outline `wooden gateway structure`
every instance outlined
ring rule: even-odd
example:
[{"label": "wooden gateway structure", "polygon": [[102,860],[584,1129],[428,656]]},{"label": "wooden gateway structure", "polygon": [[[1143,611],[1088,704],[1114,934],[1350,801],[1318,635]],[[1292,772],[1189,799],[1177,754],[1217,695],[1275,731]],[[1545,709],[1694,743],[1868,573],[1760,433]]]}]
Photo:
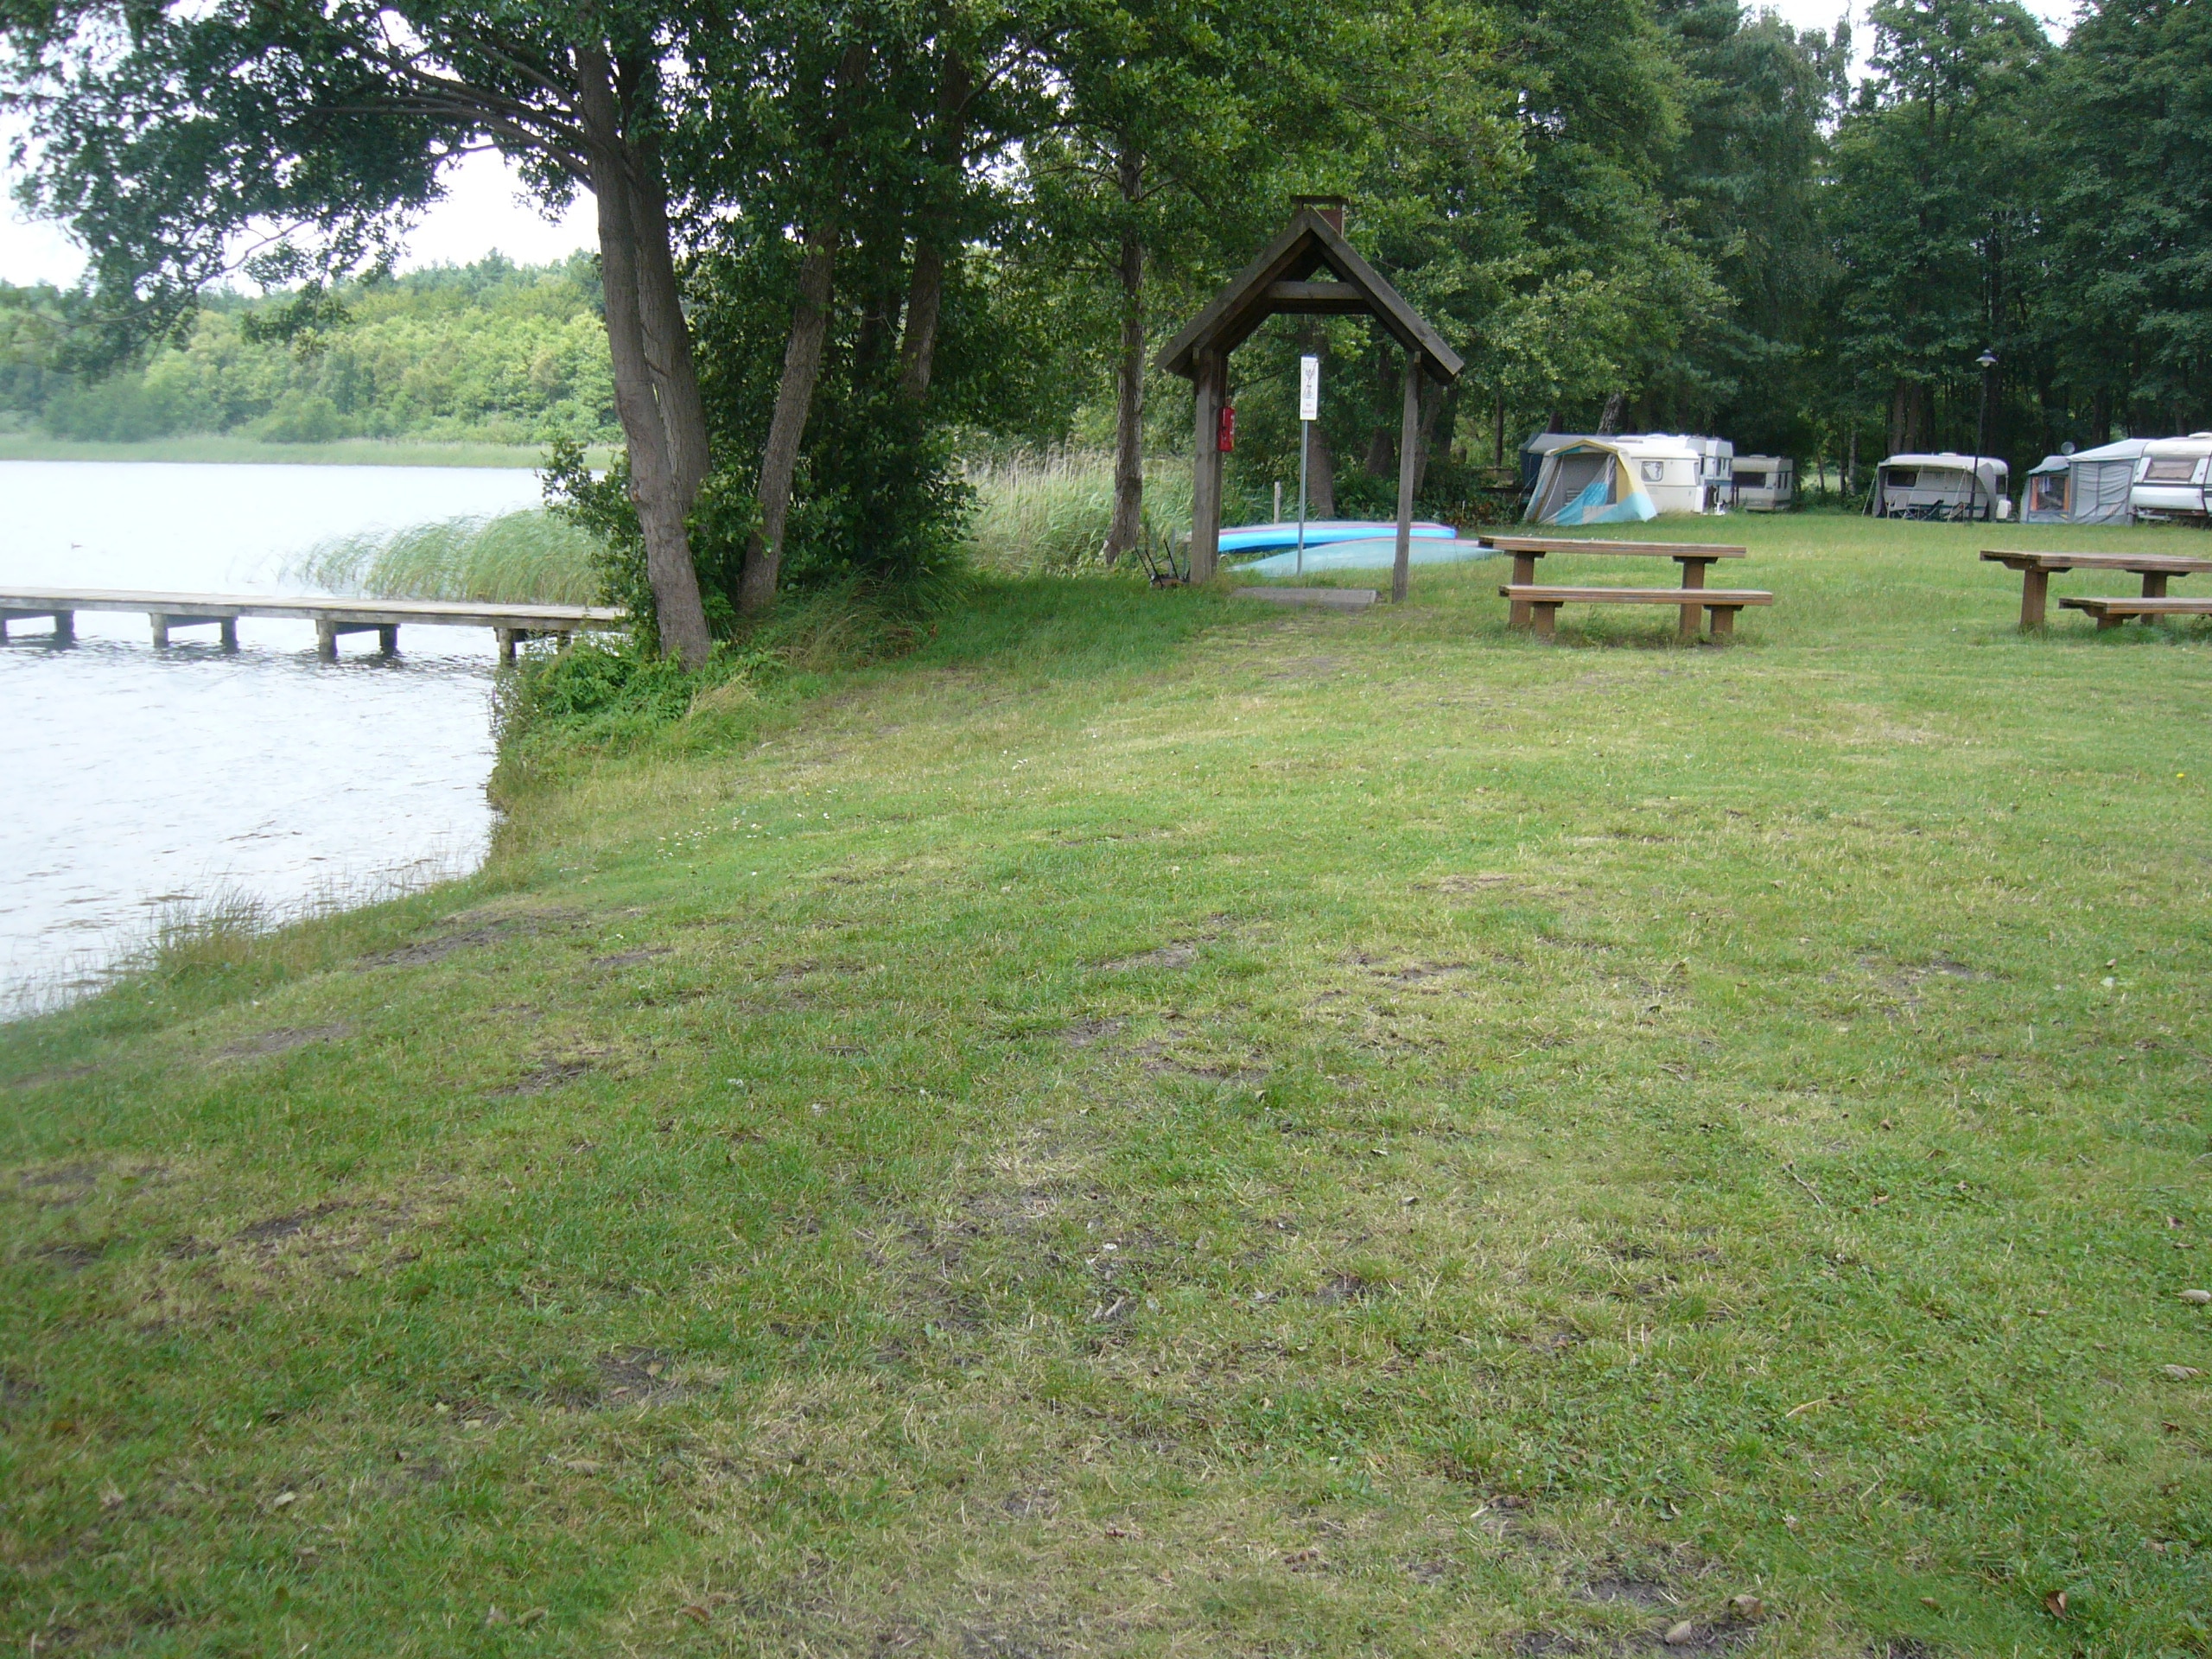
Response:
[{"label": "wooden gateway structure", "polygon": [[1392,598],[1403,601],[1408,585],[1413,497],[1418,452],[1420,388],[1424,372],[1448,384],[1462,372],[1463,360],[1343,237],[1343,198],[1296,198],[1297,210],[1286,229],[1157,355],[1156,365],[1194,382],[1194,482],[1189,575],[1192,582],[1208,582],[1217,569],[1224,442],[1221,413],[1227,401],[1227,365],[1230,353],[1276,314],[1370,315],[1407,352]]}]

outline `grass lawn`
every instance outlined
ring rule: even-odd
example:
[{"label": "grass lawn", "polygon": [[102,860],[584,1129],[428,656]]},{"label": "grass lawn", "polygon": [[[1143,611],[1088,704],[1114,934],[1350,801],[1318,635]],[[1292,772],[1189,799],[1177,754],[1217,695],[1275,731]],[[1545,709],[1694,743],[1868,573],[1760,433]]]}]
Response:
[{"label": "grass lawn", "polygon": [[[703,710],[681,741],[519,788],[500,851],[474,881],[246,944],[216,939],[77,1009],[0,1029],[0,1637],[22,1653],[1443,1656],[1723,1650],[1776,1656],[2212,1653],[2212,1313],[2180,1293],[2212,1285],[2210,629],[2013,632],[2020,578],[1973,559],[1980,544],[2212,547],[2186,532],[1945,528],[1815,516],[1728,521],[1754,556],[1714,581],[1777,592],[1726,652],[1671,646],[1672,612],[1567,610],[1556,647],[1506,632],[1497,566],[1415,571],[1413,605],[1341,618],[1096,582],[996,585],[906,663],[835,679],[804,703]],[[1674,570],[1554,560],[1548,579],[1670,581]],[[2056,592],[2131,592],[2131,581],[2070,576]]]},{"label": "grass lawn", "polygon": [[[543,446],[352,439],[318,443],[278,443],[227,435],[204,435],[128,442],[100,442],[53,439],[32,433],[0,434],[0,460],[279,464],[536,468],[546,464]],[[588,454],[593,466],[610,464],[613,450],[593,449]]]}]

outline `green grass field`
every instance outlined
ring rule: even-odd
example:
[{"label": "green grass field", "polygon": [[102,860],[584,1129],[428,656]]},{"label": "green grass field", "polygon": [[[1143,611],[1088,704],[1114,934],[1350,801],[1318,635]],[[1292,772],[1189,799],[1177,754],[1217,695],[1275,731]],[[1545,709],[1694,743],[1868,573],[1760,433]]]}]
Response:
[{"label": "green grass field", "polygon": [[[317,443],[280,443],[226,435],[204,435],[128,442],[100,442],[54,439],[30,433],[0,433],[0,461],[111,461],[537,468],[544,466],[547,453],[543,446],[351,439]],[[587,452],[592,466],[609,465],[614,451],[596,449]]]},{"label": "green grass field", "polygon": [[[22,1653],[1427,1656],[1719,1651],[1765,1655],[2205,1655],[2212,1645],[2211,1312],[2181,1294],[2212,1285],[2210,628],[2014,631],[2019,579],[1973,558],[1979,544],[2212,546],[2183,532],[1982,531],[1815,517],[1727,523],[1755,551],[1726,581],[1777,593],[1729,652],[1673,647],[1669,611],[1567,612],[1555,647],[1506,632],[1497,566],[1416,573],[1411,606],[1334,618],[1099,579],[992,584],[909,660],[758,696],[728,688],[664,742],[519,781],[497,855],[476,880],[257,940],[216,933],[75,1009],[0,1028],[0,1632]],[[1548,575],[1661,582],[1672,573],[1556,562]]]}]

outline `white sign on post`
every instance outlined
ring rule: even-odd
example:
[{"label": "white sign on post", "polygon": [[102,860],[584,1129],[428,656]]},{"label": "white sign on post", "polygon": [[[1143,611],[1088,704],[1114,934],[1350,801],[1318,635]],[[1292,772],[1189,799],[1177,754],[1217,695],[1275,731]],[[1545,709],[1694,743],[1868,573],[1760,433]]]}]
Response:
[{"label": "white sign on post", "polygon": [[1320,377],[1320,364],[1318,356],[1307,355],[1300,359],[1300,408],[1299,417],[1303,423],[1318,420]]}]

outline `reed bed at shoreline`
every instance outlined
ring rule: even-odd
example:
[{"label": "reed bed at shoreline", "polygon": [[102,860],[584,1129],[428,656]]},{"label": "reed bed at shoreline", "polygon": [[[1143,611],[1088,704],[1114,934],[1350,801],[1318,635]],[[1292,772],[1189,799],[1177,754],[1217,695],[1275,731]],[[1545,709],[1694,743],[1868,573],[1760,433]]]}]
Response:
[{"label": "reed bed at shoreline", "polygon": [[[978,499],[969,543],[971,556],[979,568],[1000,575],[1067,574],[1104,568],[1103,552],[1113,512],[1113,459],[1109,451],[1068,448],[1052,451],[1020,451],[966,462],[966,478]],[[1146,461],[1145,510],[1159,524],[1188,524],[1192,482],[1187,462],[1155,459]]]},{"label": "reed bed at shoreline", "polygon": [[590,603],[599,596],[599,579],[593,563],[598,544],[588,532],[540,507],[491,516],[463,516],[390,531],[368,531],[321,541],[286,568],[286,575],[336,593],[369,594],[376,597],[508,602]]}]

